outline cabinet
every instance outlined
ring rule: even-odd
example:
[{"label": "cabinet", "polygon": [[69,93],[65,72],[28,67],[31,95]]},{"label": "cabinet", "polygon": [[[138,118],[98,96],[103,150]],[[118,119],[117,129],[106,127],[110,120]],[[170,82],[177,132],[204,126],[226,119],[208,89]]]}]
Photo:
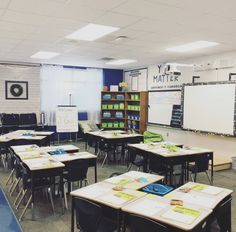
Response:
[{"label": "cabinet", "polygon": [[103,91],[101,95],[101,127],[105,129],[121,129],[125,130],[132,129],[139,133],[143,133],[146,129],[147,119],[148,99],[148,95],[147,91],[135,92],[105,92]]}]

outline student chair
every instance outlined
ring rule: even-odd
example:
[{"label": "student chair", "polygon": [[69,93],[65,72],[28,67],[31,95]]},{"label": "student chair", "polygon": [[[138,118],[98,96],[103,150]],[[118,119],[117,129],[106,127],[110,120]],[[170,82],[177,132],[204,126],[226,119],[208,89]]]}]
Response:
[{"label": "student chair", "polygon": [[103,216],[102,207],[88,200],[81,198],[75,198],[76,219],[77,228],[82,232],[114,232],[117,226],[116,223],[109,219]]},{"label": "student chair", "polygon": [[37,124],[37,118],[35,113],[26,113],[24,114],[20,114],[19,120],[19,124],[21,128],[30,129],[35,129]]},{"label": "student chair", "polygon": [[200,173],[204,172],[206,175],[210,184],[212,185],[212,181],[209,176],[208,171],[209,166],[210,156],[211,155],[207,154],[203,156],[202,155],[198,157],[194,160],[194,164],[189,163],[187,168],[190,173],[191,180],[194,182],[198,181],[197,180],[197,174]]},{"label": "student chair", "polygon": [[[16,205],[16,209],[18,210],[20,205],[27,195],[29,195],[29,197],[24,208],[23,209],[19,218],[20,222],[24,216],[27,209],[32,200],[32,195],[31,186],[32,180],[30,177],[30,172],[26,166],[25,167],[23,163],[21,165],[23,171],[22,184],[22,188],[21,188],[19,193],[16,198],[14,204]],[[38,191],[43,190],[49,195],[49,197],[51,204],[53,213],[54,215],[54,205],[52,193],[53,186],[54,182],[53,179],[50,174],[44,173],[33,180],[33,186],[34,186],[33,190],[34,192]]]},{"label": "student chair", "polygon": [[85,187],[88,183],[87,177],[88,165],[88,160],[84,159],[76,159],[78,160],[73,160],[73,162],[70,162],[66,163],[65,172],[63,175],[63,179],[65,180],[63,184],[63,188],[65,205],[66,209],[68,209],[68,206],[66,192],[66,183],[68,183],[68,189],[71,189],[72,187],[72,183],[75,182],[79,181],[80,183],[80,189],[82,186],[83,180],[85,183]]},{"label": "student chair", "polygon": [[128,171],[130,171],[133,165],[136,166],[138,171],[142,168],[140,167],[143,167],[144,163],[144,158],[138,154],[137,154],[135,149],[130,148],[128,152],[128,162],[129,164]]},{"label": "student chair", "polygon": [[133,214],[129,214],[130,232],[142,232],[146,231],[149,232],[169,232],[169,230],[165,226],[158,223],[150,219],[137,215]]}]

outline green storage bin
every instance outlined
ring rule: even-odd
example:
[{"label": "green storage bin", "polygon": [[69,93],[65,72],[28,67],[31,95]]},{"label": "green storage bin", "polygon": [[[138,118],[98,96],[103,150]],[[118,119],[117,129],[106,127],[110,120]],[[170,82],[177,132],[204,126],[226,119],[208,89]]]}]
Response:
[{"label": "green storage bin", "polygon": [[114,122],[113,126],[115,127],[113,128],[118,128],[119,126],[119,122]]},{"label": "green storage bin", "polygon": [[140,109],[140,106],[134,106],[134,110],[137,111],[141,110]]},{"label": "green storage bin", "polygon": [[102,125],[103,128],[107,128],[107,123],[105,122],[103,122]]},{"label": "green storage bin", "polygon": [[108,109],[108,105],[104,104],[102,104],[102,109]]},{"label": "green storage bin", "polygon": [[120,122],[119,125],[120,128],[124,128],[125,126],[124,122]]},{"label": "green storage bin", "polygon": [[124,103],[120,103],[119,105],[119,109],[124,109]]},{"label": "green storage bin", "polygon": [[109,122],[108,121],[107,126],[108,128],[112,128],[113,127],[113,123]]},{"label": "green storage bin", "polygon": [[131,94],[131,100],[135,100],[135,95],[133,94]]},{"label": "green storage bin", "polygon": [[113,107],[115,109],[119,109],[119,104],[114,104]]},{"label": "green storage bin", "polygon": [[111,104],[109,104],[108,107],[108,109],[113,109],[113,105]]},{"label": "green storage bin", "polygon": [[134,96],[134,100],[139,100],[140,98],[139,99],[139,94],[135,94]]}]

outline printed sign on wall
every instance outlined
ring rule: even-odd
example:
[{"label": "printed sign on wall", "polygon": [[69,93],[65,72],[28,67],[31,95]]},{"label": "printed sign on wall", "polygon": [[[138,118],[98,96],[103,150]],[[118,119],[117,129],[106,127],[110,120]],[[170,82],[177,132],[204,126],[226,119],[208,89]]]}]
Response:
[{"label": "printed sign on wall", "polygon": [[158,64],[160,65],[149,66],[148,69],[148,90],[164,90],[181,89],[183,83],[192,83],[193,69],[192,67],[178,67],[177,66],[178,70],[169,69],[166,64]]},{"label": "printed sign on wall", "polygon": [[138,69],[129,71],[125,71],[125,82],[129,83],[128,84],[128,87],[129,91],[146,91],[147,89],[147,68],[142,68],[144,69]]}]

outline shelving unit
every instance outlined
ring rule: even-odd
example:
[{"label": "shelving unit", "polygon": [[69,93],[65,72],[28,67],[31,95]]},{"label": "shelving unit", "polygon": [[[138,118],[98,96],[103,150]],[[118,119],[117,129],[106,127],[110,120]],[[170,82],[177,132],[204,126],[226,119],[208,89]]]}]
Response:
[{"label": "shelving unit", "polygon": [[125,114],[125,92],[109,92],[103,91],[101,95],[101,100],[102,104],[101,105],[101,124],[102,128],[107,129],[125,129],[126,125]]},{"label": "shelving unit", "polygon": [[141,92],[126,92],[126,119],[126,129],[132,129],[142,134],[146,130],[147,124],[147,120],[148,100],[148,94],[145,90]]},{"label": "shelving unit", "polygon": [[101,95],[101,124],[102,128],[107,129],[123,129],[125,130],[132,129],[138,132],[138,133],[142,133],[146,130],[147,116],[148,99],[148,95],[146,91],[140,92],[107,92],[103,91]]}]

